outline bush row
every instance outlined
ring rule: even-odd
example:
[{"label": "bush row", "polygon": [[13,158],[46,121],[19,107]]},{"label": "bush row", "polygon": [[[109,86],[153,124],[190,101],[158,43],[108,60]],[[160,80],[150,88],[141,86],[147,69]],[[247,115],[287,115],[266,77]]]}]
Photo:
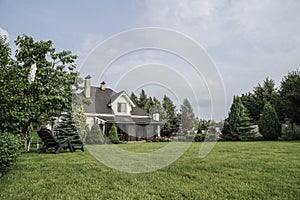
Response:
[{"label": "bush row", "polygon": [[2,177],[9,168],[11,165],[11,164],[15,162],[18,156],[21,152],[22,146],[22,140],[20,136],[16,136],[12,134],[6,134],[8,133],[2,134],[0,132],[0,177]]}]

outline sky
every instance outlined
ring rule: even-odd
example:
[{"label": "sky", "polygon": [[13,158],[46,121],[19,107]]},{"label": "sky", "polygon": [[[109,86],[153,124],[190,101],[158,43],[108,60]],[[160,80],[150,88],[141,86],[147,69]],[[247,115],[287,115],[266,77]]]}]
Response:
[{"label": "sky", "polygon": [[10,43],[14,50],[13,42],[18,35],[25,34],[31,36],[36,40],[52,40],[57,50],[70,50],[78,56],[77,65],[82,77],[92,75],[92,85],[97,85],[104,80],[108,87],[118,90],[125,90],[128,94],[132,91],[137,93],[144,88],[148,94],[162,98],[164,94],[169,95],[178,107],[184,98],[189,99],[197,116],[208,119],[223,120],[227,115],[234,96],[253,91],[253,87],[268,77],[274,80],[278,88],[282,78],[290,71],[299,69],[300,59],[300,0],[242,0],[238,1],[226,0],[151,0],[104,1],[90,0],[55,0],[49,1],[27,0],[0,0],[0,33],[8,36]]}]

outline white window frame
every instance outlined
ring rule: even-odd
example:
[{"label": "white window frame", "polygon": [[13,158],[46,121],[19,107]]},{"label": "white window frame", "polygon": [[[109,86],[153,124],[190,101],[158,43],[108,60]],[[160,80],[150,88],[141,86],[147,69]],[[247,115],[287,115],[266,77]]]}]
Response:
[{"label": "white window frame", "polygon": [[[123,102],[119,102],[117,105],[117,112],[120,113],[127,113],[127,104]],[[123,108],[122,106],[123,104]]]}]

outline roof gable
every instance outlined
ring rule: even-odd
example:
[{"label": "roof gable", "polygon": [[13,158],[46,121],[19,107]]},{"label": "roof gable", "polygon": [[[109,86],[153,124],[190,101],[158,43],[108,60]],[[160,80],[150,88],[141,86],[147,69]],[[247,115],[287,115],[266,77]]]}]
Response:
[{"label": "roof gable", "polygon": [[118,102],[118,100],[122,97],[124,97],[128,102],[132,108],[136,107],[136,105],[135,104],[127,94],[125,91],[122,91],[113,95],[112,96],[108,105],[110,105],[116,102]]},{"label": "roof gable", "polygon": [[[111,89],[109,88],[104,89],[106,90],[102,90],[98,87],[91,86],[90,96],[91,104],[87,105],[88,104],[83,104],[84,109],[85,113],[96,114],[106,114],[113,115],[114,113],[111,107],[111,104],[116,101],[121,97],[124,96],[129,103],[132,107],[131,113],[130,114],[134,116],[148,116],[149,118],[149,113],[148,113],[136,105],[133,101],[127,94],[125,91],[122,91],[117,93]],[[81,98],[85,98],[83,90],[79,95]]]}]

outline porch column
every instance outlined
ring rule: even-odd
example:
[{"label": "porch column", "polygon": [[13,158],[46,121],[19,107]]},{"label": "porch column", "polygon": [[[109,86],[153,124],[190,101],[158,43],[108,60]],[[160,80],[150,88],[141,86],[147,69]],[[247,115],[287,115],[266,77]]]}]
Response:
[{"label": "porch column", "polygon": [[160,125],[157,125],[157,133],[158,137],[160,137],[160,133],[161,129],[160,130]]}]

